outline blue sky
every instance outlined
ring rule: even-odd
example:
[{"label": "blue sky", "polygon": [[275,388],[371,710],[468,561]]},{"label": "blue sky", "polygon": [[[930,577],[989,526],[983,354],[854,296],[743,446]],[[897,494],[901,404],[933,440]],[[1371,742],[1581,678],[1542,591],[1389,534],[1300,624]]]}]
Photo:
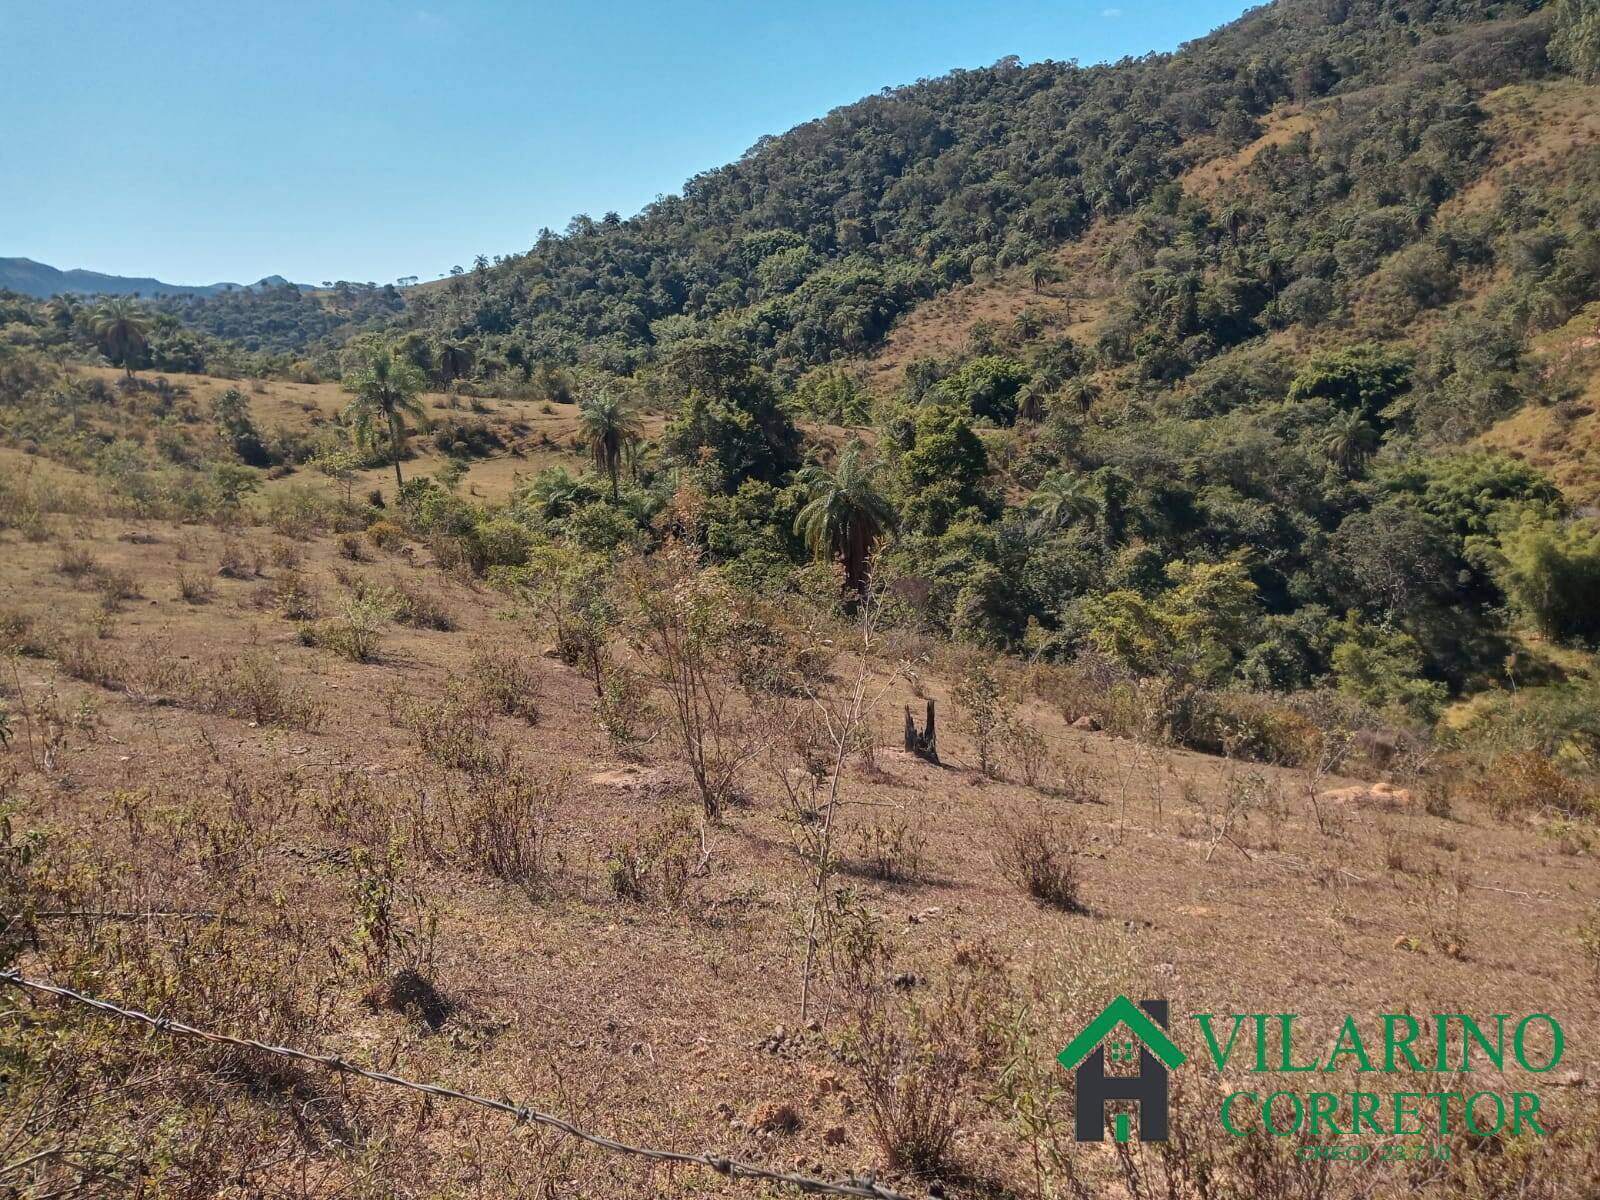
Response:
[{"label": "blue sky", "polygon": [[246,281],[276,272],[302,282],[433,277],[474,256],[525,250],[543,225],[560,230],[574,213],[633,212],[694,174],[734,159],[754,142],[881,88],[1002,58],[1098,61],[1174,47],[1236,16],[1243,6],[1206,0],[1073,0],[725,2],[473,3],[394,4],[370,0],[85,4],[0,0],[0,67],[6,79],[0,137],[0,255],[184,283]]}]

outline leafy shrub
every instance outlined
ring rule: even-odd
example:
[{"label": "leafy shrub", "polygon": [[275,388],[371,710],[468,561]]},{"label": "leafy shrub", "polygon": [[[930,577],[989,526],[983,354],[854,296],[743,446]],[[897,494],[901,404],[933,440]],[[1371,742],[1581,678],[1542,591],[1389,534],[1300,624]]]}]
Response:
[{"label": "leafy shrub", "polygon": [[1575,521],[1564,525],[1529,513],[1499,539],[1498,574],[1508,596],[1547,636],[1560,639],[1573,638],[1592,644],[1600,641],[1600,524],[1590,521]]},{"label": "leafy shrub", "polygon": [[982,666],[966,673],[956,685],[952,696],[961,713],[960,727],[973,738],[979,769],[986,775],[993,775],[998,763],[998,754],[1011,714],[1011,703],[1003,693],[992,671]]},{"label": "leafy shrub", "polygon": [[366,528],[366,537],[375,548],[387,551],[396,550],[405,543],[405,532],[397,523],[387,519],[379,519]]},{"label": "leafy shrub", "polygon": [[338,601],[336,616],[319,623],[313,636],[316,644],[331,648],[351,661],[360,663],[369,662],[376,656],[385,627],[394,615],[394,607],[384,596],[369,591],[360,593],[350,592]]}]

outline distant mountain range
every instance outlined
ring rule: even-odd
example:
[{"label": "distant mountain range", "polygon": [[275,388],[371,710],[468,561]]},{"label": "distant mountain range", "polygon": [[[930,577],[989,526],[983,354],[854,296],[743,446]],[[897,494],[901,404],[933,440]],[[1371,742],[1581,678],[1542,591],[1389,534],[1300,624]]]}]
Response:
[{"label": "distant mountain range", "polygon": [[[0,289],[6,289],[37,298],[47,298],[61,294],[84,295],[132,295],[149,296],[208,295],[241,289],[243,285],[227,282],[204,285],[177,285],[146,277],[126,277],[79,269],[63,270],[25,258],[0,258]],[[290,282],[280,275],[270,275],[249,286],[284,286]]]}]

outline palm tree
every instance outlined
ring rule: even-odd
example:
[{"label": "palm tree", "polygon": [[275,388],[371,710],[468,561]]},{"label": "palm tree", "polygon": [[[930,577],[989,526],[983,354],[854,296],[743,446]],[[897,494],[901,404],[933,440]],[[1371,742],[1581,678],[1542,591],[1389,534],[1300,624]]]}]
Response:
[{"label": "palm tree", "polygon": [[1363,417],[1359,410],[1348,410],[1335,417],[1323,442],[1324,448],[1336,465],[1348,476],[1359,474],[1380,444],[1379,434]]},{"label": "palm tree", "polygon": [[1091,518],[1099,513],[1100,504],[1082,477],[1062,471],[1053,471],[1043,479],[1028,501],[1028,507],[1036,512],[1034,526],[1039,533],[1053,532],[1079,519]]},{"label": "palm tree", "polygon": [[619,470],[629,441],[640,437],[638,421],[627,401],[609,392],[603,392],[580,403],[579,437],[587,444],[596,468],[609,476],[613,503],[619,499]]},{"label": "palm tree", "polygon": [[353,370],[347,372],[342,387],[354,396],[344,412],[356,444],[365,447],[375,447],[380,437],[386,437],[399,489],[403,484],[400,463],[406,444],[406,416],[419,423],[425,419],[420,397],[425,381],[420,369],[385,345],[374,345],[362,351]]},{"label": "palm tree", "polygon": [[847,585],[864,593],[867,581],[867,560],[878,539],[895,524],[895,513],[890,503],[878,489],[873,469],[861,460],[858,446],[853,445],[845,451],[832,471],[815,463],[799,471],[795,479],[808,493],[809,501],[798,513],[793,528],[817,558],[838,553],[843,559]]},{"label": "palm tree", "polygon": [[448,383],[463,378],[472,367],[472,354],[465,346],[451,343],[440,348],[438,359],[438,371],[442,379]]},{"label": "palm tree", "polygon": [[1082,414],[1086,415],[1090,412],[1099,390],[1096,384],[1086,376],[1079,375],[1068,381],[1064,389],[1065,393],[1077,406]]},{"label": "palm tree", "polygon": [[570,514],[583,503],[584,484],[563,467],[554,467],[539,473],[527,486],[523,494],[523,502],[536,510],[545,521],[557,520]]},{"label": "palm tree", "polygon": [[1031,423],[1036,423],[1043,419],[1045,411],[1045,391],[1036,381],[1022,387],[1017,394],[1017,415],[1019,420]]},{"label": "palm tree", "polygon": [[137,361],[147,348],[151,321],[139,307],[126,298],[112,298],[102,302],[92,314],[92,330],[108,357],[115,363],[124,367],[129,377],[133,375]]}]

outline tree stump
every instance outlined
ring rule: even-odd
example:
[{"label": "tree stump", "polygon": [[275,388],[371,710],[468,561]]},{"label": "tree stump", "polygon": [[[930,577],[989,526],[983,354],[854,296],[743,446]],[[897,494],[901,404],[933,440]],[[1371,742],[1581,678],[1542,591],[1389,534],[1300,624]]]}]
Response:
[{"label": "tree stump", "polygon": [[905,708],[905,729],[904,733],[905,749],[910,753],[935,765],[939,765],[936,736],[935,701],[930,698],[927,702],[925,727],[919,732],[908,704]]}]

